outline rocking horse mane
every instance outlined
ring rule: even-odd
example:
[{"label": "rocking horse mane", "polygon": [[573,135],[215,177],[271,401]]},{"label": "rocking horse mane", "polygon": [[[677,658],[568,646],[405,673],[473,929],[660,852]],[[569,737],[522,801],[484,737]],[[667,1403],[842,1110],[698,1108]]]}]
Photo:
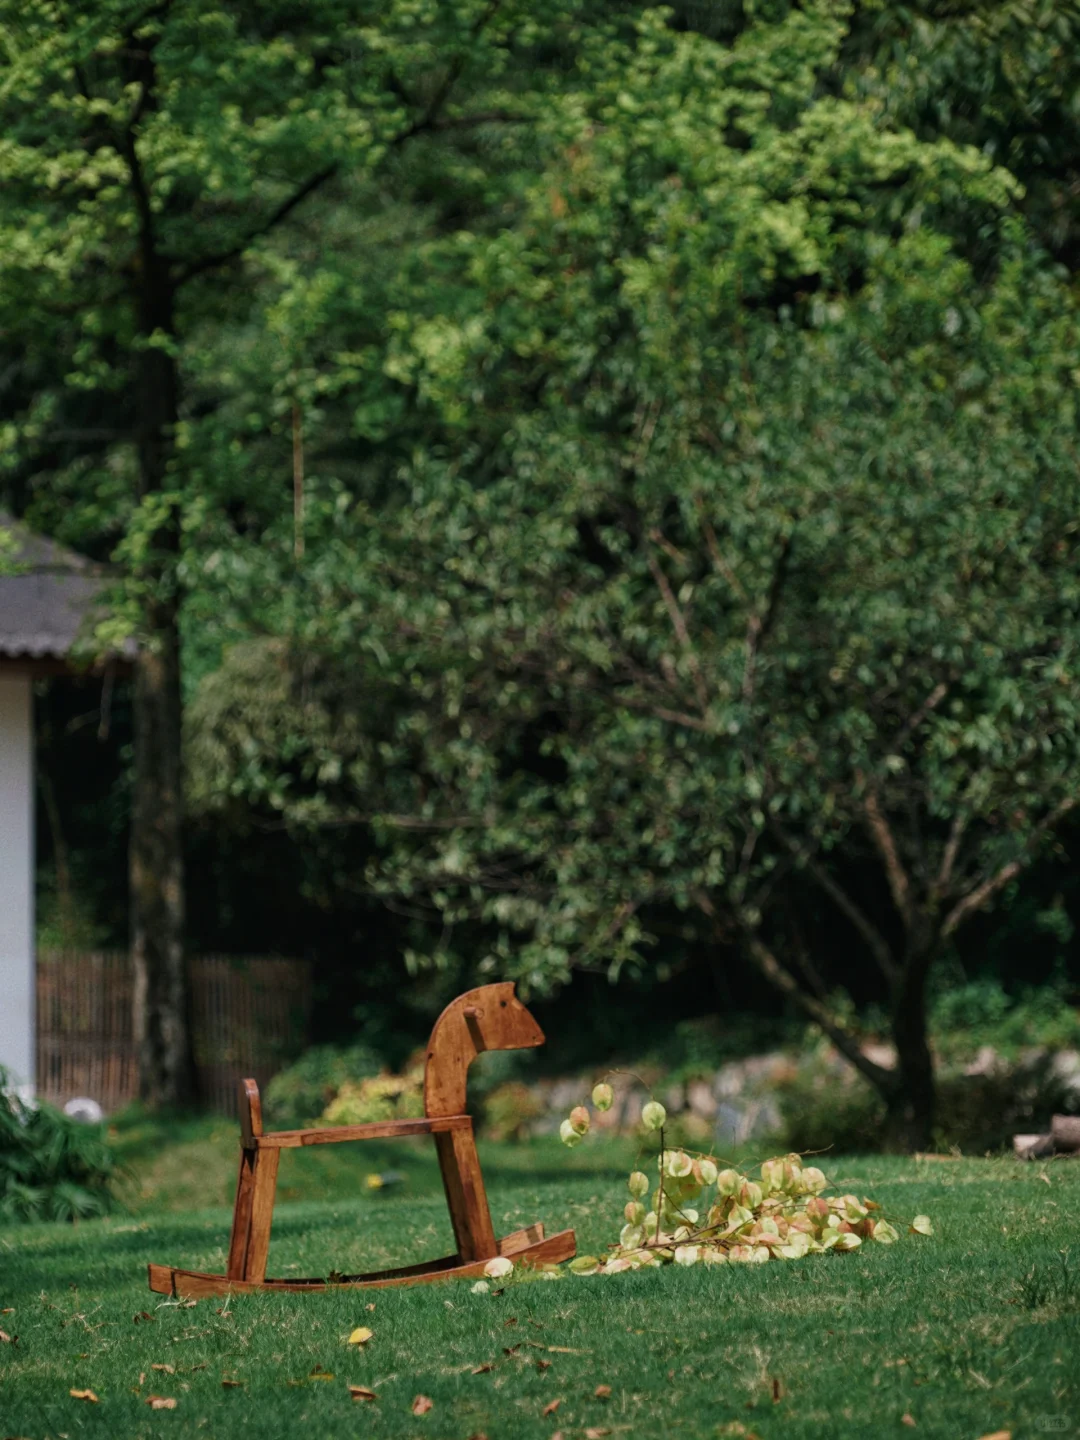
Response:
[{"label": "rocking horse mane", "polygon": [[464,993],[449,1004],[435,1023],[427,1048],[424,1088],[425,1114],[429,1117],[464,1114],[468,1067],[480,1052],[486,1051],[536,1047],[544,1043],[544,1034],[530,1012],[516,996],[514,982],[500,982],[479,987]]}]

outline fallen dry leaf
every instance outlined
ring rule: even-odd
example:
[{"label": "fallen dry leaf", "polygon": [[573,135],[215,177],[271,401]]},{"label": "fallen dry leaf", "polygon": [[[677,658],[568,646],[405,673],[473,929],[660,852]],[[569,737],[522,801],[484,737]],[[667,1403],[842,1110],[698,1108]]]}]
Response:
[{"label": "fallen dry leaf", "polygon": [[492,1362],[488,1362],[477,1366],[470,1372],[474,1375],[490,1372],[494,1368]]},{"label": "fallen dry leaf", "polygon": [[601,1440],[612,1433],[609,1427],[587,1427],[585,1431],[585,1440]]},{"label": "fallen dry leaf", "polygon": [[375,1310],[376,1306],[375,1302],[368,1302],[365,1307],[368,1312],[372,1312]]},{"label": "fallen dry leaf", "polygon": [[1008,1430],[999,1430],[980,1437],[980,1440],[1012,1440],[1012,1432]]},{"label": "fallen dry leaf", "polygon": [[351,1397],[353,1401],[375,1401],[377,1397],[376,1393],[372,1390],[365,1387],[349,1384],[348,1389]]},{"label": "fallen dry leaf", "polygon": [[905,1412],[901,1418],[901,1423],[910,1427],[916,1427],[917,1423],[913,1416],[909,1413]]},{"label": "fallen dry leaf", "polygon": [[469,1440],[488,1440],[488,1436],[483,1432],[477,1432],[467,1438]]},{"label": "fallen dry leaf", "polygon": [[772,1397],[773,1403],[778,1403],[783,1397],[784,1392],[780,1380],[774,1377],[772,1381]]},{"label": "fallen dry leaf", "polygon": [[556,1412],[561,1403],[561,1398],[556,1398],[545,1406],[542,1411],[542,1415],[545,1417]]},{"label": "fallen dry leaf", "polygon": [[77,1389],[69,1389],[70,1397],[94,1403],[99,1403],[97,1395],[90,1389],[81,1390]]},{"label": "fallen dry leaf", "polygon": [[518,1319],[515,1315],[503,1322],[504,1328],[515,1326],[518,1324]]},{"label": "fallen dry leaf", "polygon": [[166,1363],[152,1363],[150,1369],[167,1373],[171,1375],[175,1373],[175,1368],[172,1364]]},{"label": "fallen dry leaf", "polygon": [[0,1310],[0,1314],[8,1314],[15,1313],[14,1307],[6,1307]]},{"label": "fallen dry leaf", "polygon": [[222,1388],[235,1388],[242,1387],[245,1382],[229,1377],[223,1377],[221,1381]]},{"label": "fallen dry leaf", "polygon": [[605,1384],[601,1384],[596,1387],[594,1394],[595,1398],[605,1400],[609,1399],[612,1393],[612,1386]]},{"label": "fallen dry leaf", "polygon": [[332,1381],[334,1378],[333,1372],[326,1371],[321,1364],[316,1364],[309,1373],[308,1379],[319,1381]]},{"label": "fallen dry leaf", "polygon": [[373,1336],[374,1332],[369,1327],[357,1327],[349,1334],[347,1344],[361,1346],[367,1343]]},{"label": "fallen dry leaf", "polygon": [[418,1394],[413,1400],[411,1408],[412,1413],[417,1416],[427,1414],[433,1407],[433,1402],[429,1397]]},{"label": "fallen dry leaf", "polygon": [[132,1319],[135,1324],[146,1322],[151,1322],[155,1320],[154,1316],[146,1311],[142,1311],[133,1315]]},{"label": "fallen dry leaf", "polygon": [[0,1343],[8,1343],[15,1344],[17,1341],[17,1337],[12,1337],[4,1331],[0,1329]]},{"label": "fallen dry leaf", "polygon": [[552,1362],[544,1359],[539,1359],[535,1362],[537,1371],[541,1373],[552,1366]]},{"label": "fallen dry leaf", "polygon": [[152,1395],[146,1398],[145,1402],[152,1410],[171,1410],[176,1408],[178,1402],[175,1398]]}]

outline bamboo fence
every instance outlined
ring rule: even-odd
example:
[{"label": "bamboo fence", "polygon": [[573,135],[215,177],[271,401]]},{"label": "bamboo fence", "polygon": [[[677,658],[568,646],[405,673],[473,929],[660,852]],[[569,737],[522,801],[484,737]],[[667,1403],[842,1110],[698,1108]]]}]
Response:
[{"label": "bamboo fence", "polygon": [[[303,1047],[310,1010],[310,965],[291,959],[202,956],[188,959],[192,1041],[199,1098],[205,1108],[230,1114],[235,1111],[238,1080],[252,1075],[262,1087]],[[37,965],[37,1090],[44,1098],[59,1105],[76,1096],[88,1096],[98,1101],[107,1113],[120,1108],[138,1094],[137,1058],[132,1029],[133,972],[128,952],[39,951]]]}]

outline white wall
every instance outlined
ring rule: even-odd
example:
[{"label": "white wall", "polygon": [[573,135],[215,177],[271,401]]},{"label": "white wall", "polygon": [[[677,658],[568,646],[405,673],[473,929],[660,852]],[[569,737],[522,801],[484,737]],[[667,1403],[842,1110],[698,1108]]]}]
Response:
[{"label": "white wall", "polygon": [[35,994],[32,680],[27,676],[0,674],[0,1062],[23,1084],[34,1083]]}]

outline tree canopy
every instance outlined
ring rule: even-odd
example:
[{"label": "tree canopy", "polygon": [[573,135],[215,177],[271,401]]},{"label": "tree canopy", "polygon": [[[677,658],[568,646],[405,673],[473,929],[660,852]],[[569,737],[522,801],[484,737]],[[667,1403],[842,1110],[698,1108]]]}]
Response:
[{"label": "tree canopy", "polygon": [[[22,58],[4,94],[15,118],[2,162],[15,187],[3,345],[23,340],[8,487],[57,524],[114,544],[144,634],[176,630],[187,663],[188,795],[201,814],[260,816],[301,836],[363,834],[364,888],[433,921],[429,953],[465,924],[478,965],[548,988],[583,966],[633,974],[657,961],[656,914],[672,907],[723,957],[737,950],[820,1025],[886,1098],[896,1144],[928,1141],[935,1088],[926,1032],[927,979],[961,928],[1054,843],[1078,790],[1076,302],[1075,5],[863,9],[821,0],[802,7],[518,10],[509,6],[393,7],[369,15],[179,6],[8,29]],[[176,404],[161,472],[131,451],[147,354],[170,356]],[[835,987],[885,1002],[899,1061],[891,1071],[867,1059]],[[168,325],[150,325],[137,304],[147,272],[137,173],[159,199],[146,213],[174,302]],[[864,956],[854,977],[807,941],[800,911],[813,894]],[[161,67],[151,106],[145,81],[115,35],[129,33]],[[128,439],[85,428],[96,411]]]}]

